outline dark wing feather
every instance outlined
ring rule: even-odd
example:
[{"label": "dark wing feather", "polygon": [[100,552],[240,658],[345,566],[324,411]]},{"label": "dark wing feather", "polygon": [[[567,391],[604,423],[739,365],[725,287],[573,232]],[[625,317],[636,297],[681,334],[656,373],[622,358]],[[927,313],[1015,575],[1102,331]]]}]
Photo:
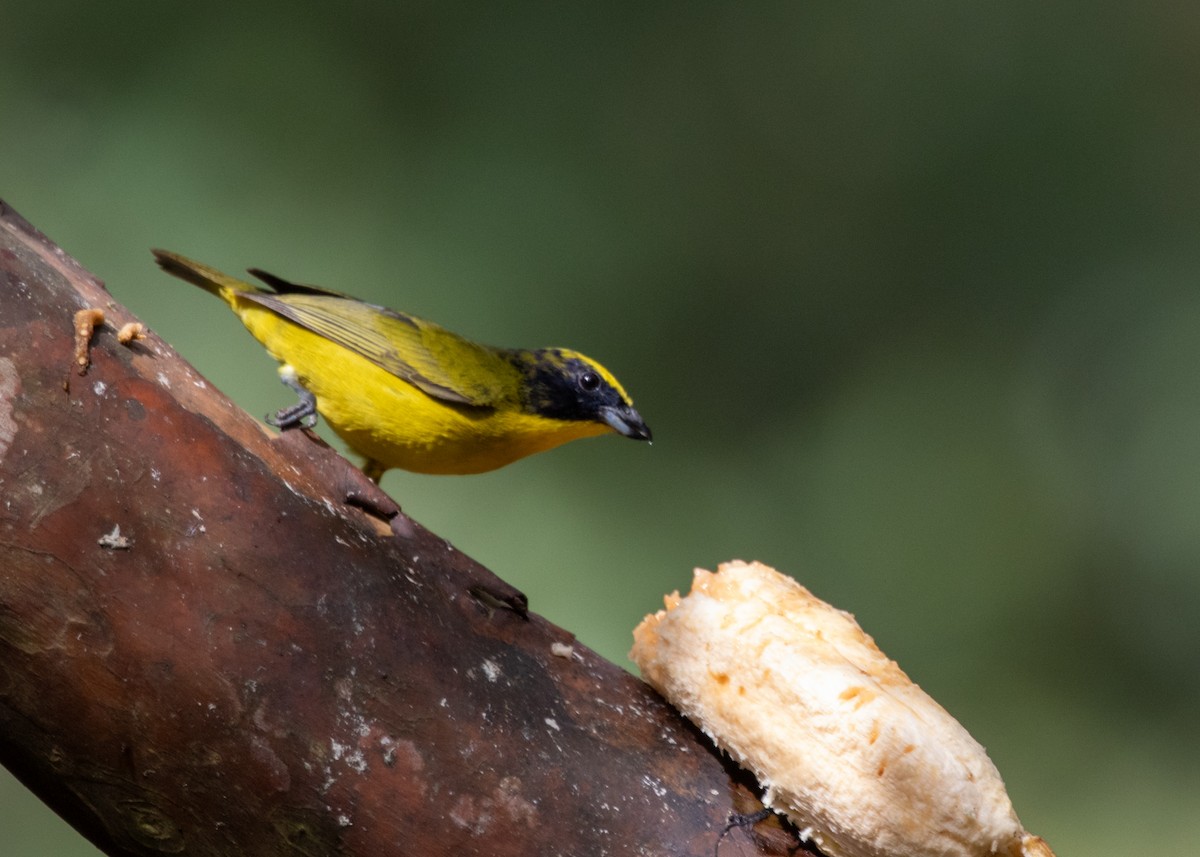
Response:
[{"label": "dark wing feather", "polygon": [[356,300],[352,296],[322,287],[293,282],[258,268],[249,268],[248,272],[269,286],[277,293],[281,295],[292,294],[301,294],[322,295],[350,300]]},{"label": "dark wing feather", "polygon": [[[512,400],[518,395],[519,376],[515,367],[496,350],[469,341],[430,322],[313,287],[294,288],[295,284],[287,284],[293,287],[291,293],[275,295],[264,292],[244,293],[239,296],[263,306],[320,336],[359,354],[384,369],[438,399],[459,404],[490,407]],[[274,278],[253,272],[271,285]]]}]

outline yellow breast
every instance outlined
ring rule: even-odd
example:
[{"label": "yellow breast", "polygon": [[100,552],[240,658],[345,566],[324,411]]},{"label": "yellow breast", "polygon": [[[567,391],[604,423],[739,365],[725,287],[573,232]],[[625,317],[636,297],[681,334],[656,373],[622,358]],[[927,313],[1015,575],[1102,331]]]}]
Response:
[{"label": "yellow breast", "polygon": [[516,370],[503,383],[513,394],[495,407],[459,405],[433,397],[349,349],[309,331],[252,302],[238,301],[234,308],[253,335],[266,347],[273,357],[294,370],[300,383],[316,397],[319,412],[351,449],[386,467],[433,474],[468,474],[488,471],[573,440],[612,431],[599,422],[558,420],[524,412],[520,405],[520,377]]}]

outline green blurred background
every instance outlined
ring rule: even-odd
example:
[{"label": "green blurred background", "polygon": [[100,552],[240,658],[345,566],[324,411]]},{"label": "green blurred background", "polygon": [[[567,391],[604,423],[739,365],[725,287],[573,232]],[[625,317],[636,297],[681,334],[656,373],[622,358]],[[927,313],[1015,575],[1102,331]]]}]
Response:
[{"label": "green blurred background", "polygon": [[[772,562],[845,610],[990,749],[1023,820],[1065,856],[1124,852],[1193,857],[1200,839],[1200,167],[1200,6],[1184,3],[719,3],[331,4],[42,0],[0,6],[0,195],[106,281],[114,294],[240,404],[258,416],[289,402],[265,354],[218,301],[157,271],[147,248],[165,246],[234,272],[252,265],[405,309],[496,345],[571,345],[600,359],[621,378],[656,433],[653,447],[611,438],[582,442],[481,477],[439,478],[390,473],[383,484],[412,515],[528,593],[534,608],[622,665],[633,625],[701,566],[737,557]],[[0,853],[81,856],[95,851],[7,778],[0,786]]]}]

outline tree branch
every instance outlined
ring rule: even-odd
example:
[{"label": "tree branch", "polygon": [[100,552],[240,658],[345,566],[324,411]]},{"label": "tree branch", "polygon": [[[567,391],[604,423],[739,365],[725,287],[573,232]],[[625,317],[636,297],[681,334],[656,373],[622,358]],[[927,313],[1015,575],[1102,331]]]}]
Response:
[{"label": "tree branch", "polygon": [[[225,399],[156,336],[120,344],[114,332],[132,318],[91,275],[0,202],[0,761],[99,848],[112,856],[181,853],[197,855],[714,855],[729,813],[760,807],[741,775],[646,685],[572,640],[571,635],[524,609],[518,592],[405,516],[338,455],[296,430],[276,438]],[[741,854],[798,854],[792,833],[770,821],[726,835],[719,850]],[[99,307],[107,318],[92,334],[86,376],[74,362],[73,315]]]}]

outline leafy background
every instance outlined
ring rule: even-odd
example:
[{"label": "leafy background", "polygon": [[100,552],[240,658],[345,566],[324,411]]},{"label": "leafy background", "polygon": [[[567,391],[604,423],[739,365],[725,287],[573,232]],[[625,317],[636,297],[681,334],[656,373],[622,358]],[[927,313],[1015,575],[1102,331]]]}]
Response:
[{"label": "leafy background", "polygon": [[[232,271],[253,265],[402,308],[497,345],[570,345],[600,358],[625,382],[656,433],[653,448],[613,438],[578,443],[490,475],[449,479],[390,473],[383,483],[412,515],[529,593],[534,608],[622,664],[633,625],[698,566],[749,557],[775,564],[846,610],[990,749],[1024,822],[1067,856],[1136,851],[1191,856],[1200,837],[1200,526],[1200,110],[1200,7],[1183,3],[687,3],[523,4],[192,2],[44,0],[0,6],[0,195],[104,279],[114,294],[240,404],[259,415],[288,402],[268,358],[219,303],[155,270],[147,248],[164,245]],[[9,779],[0,784],[0,851],[15,855],[84,855],[96,852]]]}]

